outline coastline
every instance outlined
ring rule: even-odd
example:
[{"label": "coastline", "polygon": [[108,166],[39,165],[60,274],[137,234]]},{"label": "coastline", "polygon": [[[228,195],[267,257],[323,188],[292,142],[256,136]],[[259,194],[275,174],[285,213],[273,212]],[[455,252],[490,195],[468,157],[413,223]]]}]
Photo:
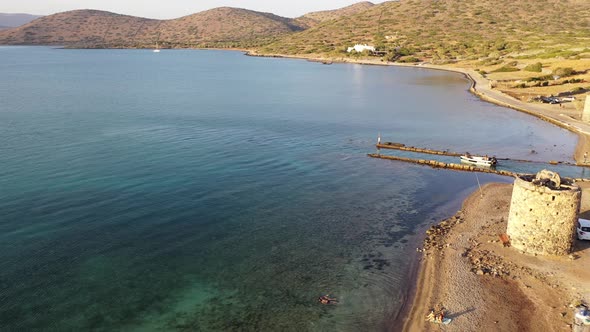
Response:
[{"label": "coastline", "polygon": [[[491,183],[484,186],[482,194],[476,191],[465,200],[461,209],[456,215],[431,228],[424,243],[415,293],[409,314],[403,323],[403,331],[440,331],[440,325],[425,321],[425,317],[432,308],[445,307],[446,316],[454,320],[443,329],[449,331],[537,331],[542,330],[555,331],[570,329],[573,321],[573,307],[577,302],[590,300],[590,271],[584,268],[590,261],[590,243],[586,241],[576,241],[573,254],[568,257],[557,257],[525,255],[510,247],[504,247],[497,235],[505,232],[512,191],[512,184]],[[590,214],[590,202],[582,200],[581,212],[585,215]],[[584,197],[590,193],[590,184],[580,184]]]},{"label": "coastline", "polygon": [[[390,325],[390,330],[417,331],[439,331],[442,327],[424,320],[430,309],[443,306],[454,322],[444,328],[450,331],[491,330],[507,331],[512,330],[526,331],[571,329],[573,318],[571,307],[576,301],[590,301],[590,277],[590,273],[581,274],[571,266],[587,265],[590,260],[588,245],[577,243],[575,265],[570,258],[538,258],[530,258],[500,245],[497,234],[505,233],[505,223],[507,219],[513,185],[493,183],[484,186],[483,195],[476,191],[464,200],[462,209],[454,216],[432,227],[450,228],[436,240],[442,243],[439,248],[419,249],[420,253],[412,265],[409,278],[414,279],[405,295],[404,304]],[[492,88],[489,80],[474,70],[445,66],[386,63],[367,60],[340,61],[333,59],[295,56],[273,55],[277,57],[301,59],[329,64],[334,62],[423,68],[461,73],[471,82],[469,91],[485,101],[531,115],[577,134],[578,138],[573,157],[577,165],[584,165],[584,153],[590,150],[590,125],[555,111],[551,106],[523,102]],[[486,237],[490,252],[494,252],[497,264],[508,275],[492,276],[474,274],[473,259],[465,258],[465,252],[477,249]],[[539,261],[551,267],[548,271],[535,266]],[[590,186],[581,184],[585,198],[590,192]],[[588,213],[590,207],[587,201],[580,212]],[[487,230],[495,228],[495,234],[491,235]],[[430,229],[427,233],[427,240],[432,237]],[[470,248],[462,253],[457,253],[465,248]],[[487,259],[485,255],[477,260]]]},{"label": "coastline", "polygon": [[462,74],[471,82],[469,91],[483,100],[500,106],[510,108],[528,114],[572,132],[578,136],[578,140],[572,157],[578,166],[590,166],[590,163],[584,163],[584,152],[590,152],[590,123],[583,122],[561,113],[555,113],[554,105],[540,104],[535,104],[523,102],[490,87],[490,81],[474,70],[444,65],[395,63],[391,62],[384,62],[379,60],[357,59],[339,59],[297,55],[269,54],[259,54],[252,51],[245,51],[245,55],[250,56],[298,59],[316,62],[343,63],[384,66],[391,66],[415,68],[423,68],[453,72]]},{"label": "coastline", "polygon": [[[414,290],[406,289],[408,296],[403,296],[404,304],[404,311],[400,316],[414,312],[413,307],[412,299],[416,299],[420,296],[424,300],[425,295],[432,291],[434,286],[432,284],[428,284],[428,278],[427,280],[421,271],[419,274],[423,254],[414,250],[415,247],[422,247],[422,241],[418,239],[424,236],[414,236],[413,242],[417,246],[409,245],[413,252],[409,255],[412,259],[412,273],[407,274],[411,281],[409,285],[413,286]],[[467,201],[467,195],[454,191],[449,198],[448,196],[445,200],[450,202],[450,200],[460,202]],[[450,216],[451,215],[460,208],[461,204],[457,204],[453,209],[447,211],[446,215]],[[416,234],[424,234],[427,227],[421,228],[419,228]],[[416,312],[416,316],[420,322],[424,320],[420,312]],[[437,266],[441,266],[441,262],[434,261],[435,266],[434,273],[438,271]],[[416,279],[420,279],[423,287],[416,287]],[[423,302],[425,306],[429,304],[427,302]],[[472,81],[473,85],[475,85],[475,81]],[[440,69],[432,68],[436,70],[442,70]],[[466,84],[464,80],[462,84]],[[404,319],[404,316],[399,319]],[[454,312],[455,316],[457,311]],[[334,69],[340,69],[336,68],[331,68]]]}]

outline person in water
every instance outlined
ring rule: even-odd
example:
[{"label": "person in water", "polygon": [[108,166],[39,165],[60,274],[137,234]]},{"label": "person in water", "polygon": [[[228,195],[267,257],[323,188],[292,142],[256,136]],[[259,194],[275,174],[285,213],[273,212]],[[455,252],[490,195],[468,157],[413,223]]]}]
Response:
[{"label": "person in water", "polygon": [[328,295],[330,294],[326,294],[319,297],[318,301],[322,304],[334,304],[338,303],[337,299],[328,297],[330,296]]}]

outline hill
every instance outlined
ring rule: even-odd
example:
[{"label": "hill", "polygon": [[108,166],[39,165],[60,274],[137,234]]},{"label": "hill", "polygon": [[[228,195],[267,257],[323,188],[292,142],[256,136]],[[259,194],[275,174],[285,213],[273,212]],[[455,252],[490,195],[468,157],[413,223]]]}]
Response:
[{"label": "hill", "polygon": [[[590,0],[549,0],[527,1],[497,0],[402,0],[387,2],[373,6],[361,12],[324,23],[300,33],[292,35],[259,50],[263,53],[288,54],[343,54],[346,47],[359,43],[368,43],[373,44],[393,58],[410,55],[434,60],[447,59],[461,59],[527,51],[540,52],[552,52],[565,48],[585,47],[590,36]],[[394,54],[402,49],[401,54]]]},{"label": "hill", "polygon": [[10,27],[17,27],[28,23],[42,16],[37,15],[24,14],[0,13],[0,28],[3,27],[7,28]]},{"label": "hill", "polygon": [[35,45],[59,45],[94,48],[99,47],[125,48],[136,47],[153,47],[157,42],[162,47],[246,47],[261,44],[285,34],[303,30],[294,20],[270,14],[235,8],[222,7],[171,20],[157,20],[117,14],[103,11],[91,10],[78,10],[65,12],[43,17],[23,26],[13,29],[0,31],[0,44]]},{"label": "hill", "polygon": [[303,30],[304,28],[291,19],[282,17],[269,13],[263,13],[249,10],[226,7],[221,7],[172,20],[164,21],[160,29],[161,33],[161,40],[173,43],[187,43],[202,46],[219,46],[240,47],[261,44],[273,38],[294,32]]},{"label": "hill", "polygon": [[[580,111],[583,107],[583,95],[590,92],[590,0],[547,0],[525,1],[499,0],[401,0],[382,3],[352,15],[321,23],[305,31],[286,36],[278,41],[257,49],[256,54],[292,55],[316,58],[330,58],[345,61],[360,59],[374,63],[389,62],[426,62],[477,71],[489,81],[490,86],[523,101],[544,100],[538,96],[568,96],[575,101],[566,107]],[[347,52],[348,47],[363,43],[376,46],[376,52]]]},{"label": "hill", "polygon": [[327,21],[338,19],[345,16],[349,16],[364,11],[376,5],[368,1],[364,1],[349,6],[334,10],[331,10],[312,12],[304,15],[298,18],[299,20],[303,20],[310,23],[311,27]]},{"label": "hill", "polygon": [[143,40],[145,34],[154,33],[159,21],[130,16],[120,15],[108,12],[93,10],[76,10],[56,14],[43,17],[25,25],[14,29],[0,31],[0,44],[51,45],[73,45],[89,47],[114,43],[131,46],[130,41],[134,41],[137,34],[141,31]]}]

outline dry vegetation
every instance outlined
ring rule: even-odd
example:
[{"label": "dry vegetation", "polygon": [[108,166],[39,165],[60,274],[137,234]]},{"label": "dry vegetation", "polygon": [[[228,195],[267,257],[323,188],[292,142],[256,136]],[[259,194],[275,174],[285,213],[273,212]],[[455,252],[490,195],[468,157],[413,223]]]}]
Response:
[{"label": "dry vegetation", "polygon": [[303,22],[309,27],[317,26],[320,23],[341,18],[342,17],[353,15],[366,10],[376,5],[373,4],[373,3],[367,1],[361,2],[342,8],[334,10],[329,10],[308,13],[296,19]]},{"label": "dry vegetation", "polygon": [[149,48],[158,45],[164,48],[192,48],[207,47],[255,49],[258,54],[273,54],[328,58],[362,58],[376,55],[347,53],[346,48],[358,43],[367,43],[377,46],[377,59],[396,62],[428,62],[475,69],[491,80],[496,87],[523,100],[528,100],[538,95],[583,94],[590,91],[590,0],[398,0],[375,5],[369,2],[363,2],[336,10],[316,12],[294,19],[242,9],[223,7],[171,20],[155,20],[90,10],[71,11],[44,17],[18,28],[0,31],[0,44],[64,45],[71,47],[98,48]]},{"label": "dry vegetation", "polygon": [[590,38],[590,2],[583,0],[463,0],[401,0],[383,3],[356,14],[336,20],[326,22],[317,27],[292,35],[263,49],[269,52],[292,54],[321,53],[332,52],[336,54],[342,52],[346,47],[356,43],[371,43],[386,51],[390,51],[396,48],[407,48],[414,56],[437,60],[451,60],[487,57],[495,57],[512,53],[520,53],[524,58],[527,50],[532,57],[546,56],[550,57],[561,54],[572,56],[567,50],[574,47],[584,48]]},{"label": "dry vegetation", "polygon": [[[345,48],[360,43],[375,45],[382,61],[405,62],[425,62],[477,69],[503,91],[524,100],[541,95],[571,94],[585,94],[590,88],[590,1],[584,0],[437,0],[402,0],[383,3],[346,17],[324,22],[308,30],[283,37],[278,41],[260,48],[257,53],[296,55],[312,57],[327,57],[344,59],[369,58],[369,53],[347,53]],[[540,66],[540,72],[533,69]]]},{"label": "dry vegetation", "polygon": [[157,42],[160,47],[171,48],[190,48],[208,47],[249,48],[262,46],[277,41],[280,37],[307,29],[322,22],[357,13],[373,6],[371,2],[363,2],[340,9],[310,13],[295,19],[282,17],[269,13],[264,13],[243,9],[224,7],[212,9],[172,20],[156,20],[116,14],[108,12],[92,10],[79,10],[60,13],[44,17],[21,27],[0,32],[0,44],[37,45],[64,45],[70,47],[93,48],[145,48],[154,47]]},{"label": "dry vegetation", "polygon": [[249,47],[267,43],[274,38],[285,34],[304,30],[291,19],[270,14],[241,9],[224,7],[210,10],[172,20],[154,20],[93,10],[79,10],[60,13],[41,18],[19,28],[0,32],[0,44],[59,45],[93,48],[107,47],[111,48],[152,47],[157,43],[162,47]]}]

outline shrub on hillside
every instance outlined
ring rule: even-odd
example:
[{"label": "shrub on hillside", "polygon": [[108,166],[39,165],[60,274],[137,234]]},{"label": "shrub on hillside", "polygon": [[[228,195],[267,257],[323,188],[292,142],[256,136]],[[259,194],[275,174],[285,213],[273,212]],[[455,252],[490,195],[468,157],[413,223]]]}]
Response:
[{"label": "shrub on hillside", "polygon": [[581,83],[585,81],[583,79],[579,79],[573,78],[575,79],[564,80],[563,82],[564,84],[571,83]]},{"label": "shrub on hillside", "polygon": [[417,58],[412,56],[407,56],[409,57],[404,57],[398,60],[398,62],[405,63],[411,63],[420,62],[421,60]]},{"label": "shrub on hillside", "polygon": [[536,63],[527,65],[524,69],[525,71],[534,72],[541,72],[542,70],[542,64],[539,62]]},{"label": "shrub on hillside", "polygon": [[553,71],[553,75],[559,76],[561,77],[565,77],[573,75],[576,73],[573,69],[573,68],[568,67],[566,68],[557,68]]},{"label": "shrub on hillside", "polygon": [[541,81],[550,80],[554,78],[550,75],[545,75],[547,76],[536,77],[532,77],[526,80],[529,82]]},{"label": "shrub on hillside", "polygon": [[508,66],[505,66],[501,67],[490,72],[496,72],[494,73],[501,72],[510,72],[519,71],[519,69],[515,67]]}]

